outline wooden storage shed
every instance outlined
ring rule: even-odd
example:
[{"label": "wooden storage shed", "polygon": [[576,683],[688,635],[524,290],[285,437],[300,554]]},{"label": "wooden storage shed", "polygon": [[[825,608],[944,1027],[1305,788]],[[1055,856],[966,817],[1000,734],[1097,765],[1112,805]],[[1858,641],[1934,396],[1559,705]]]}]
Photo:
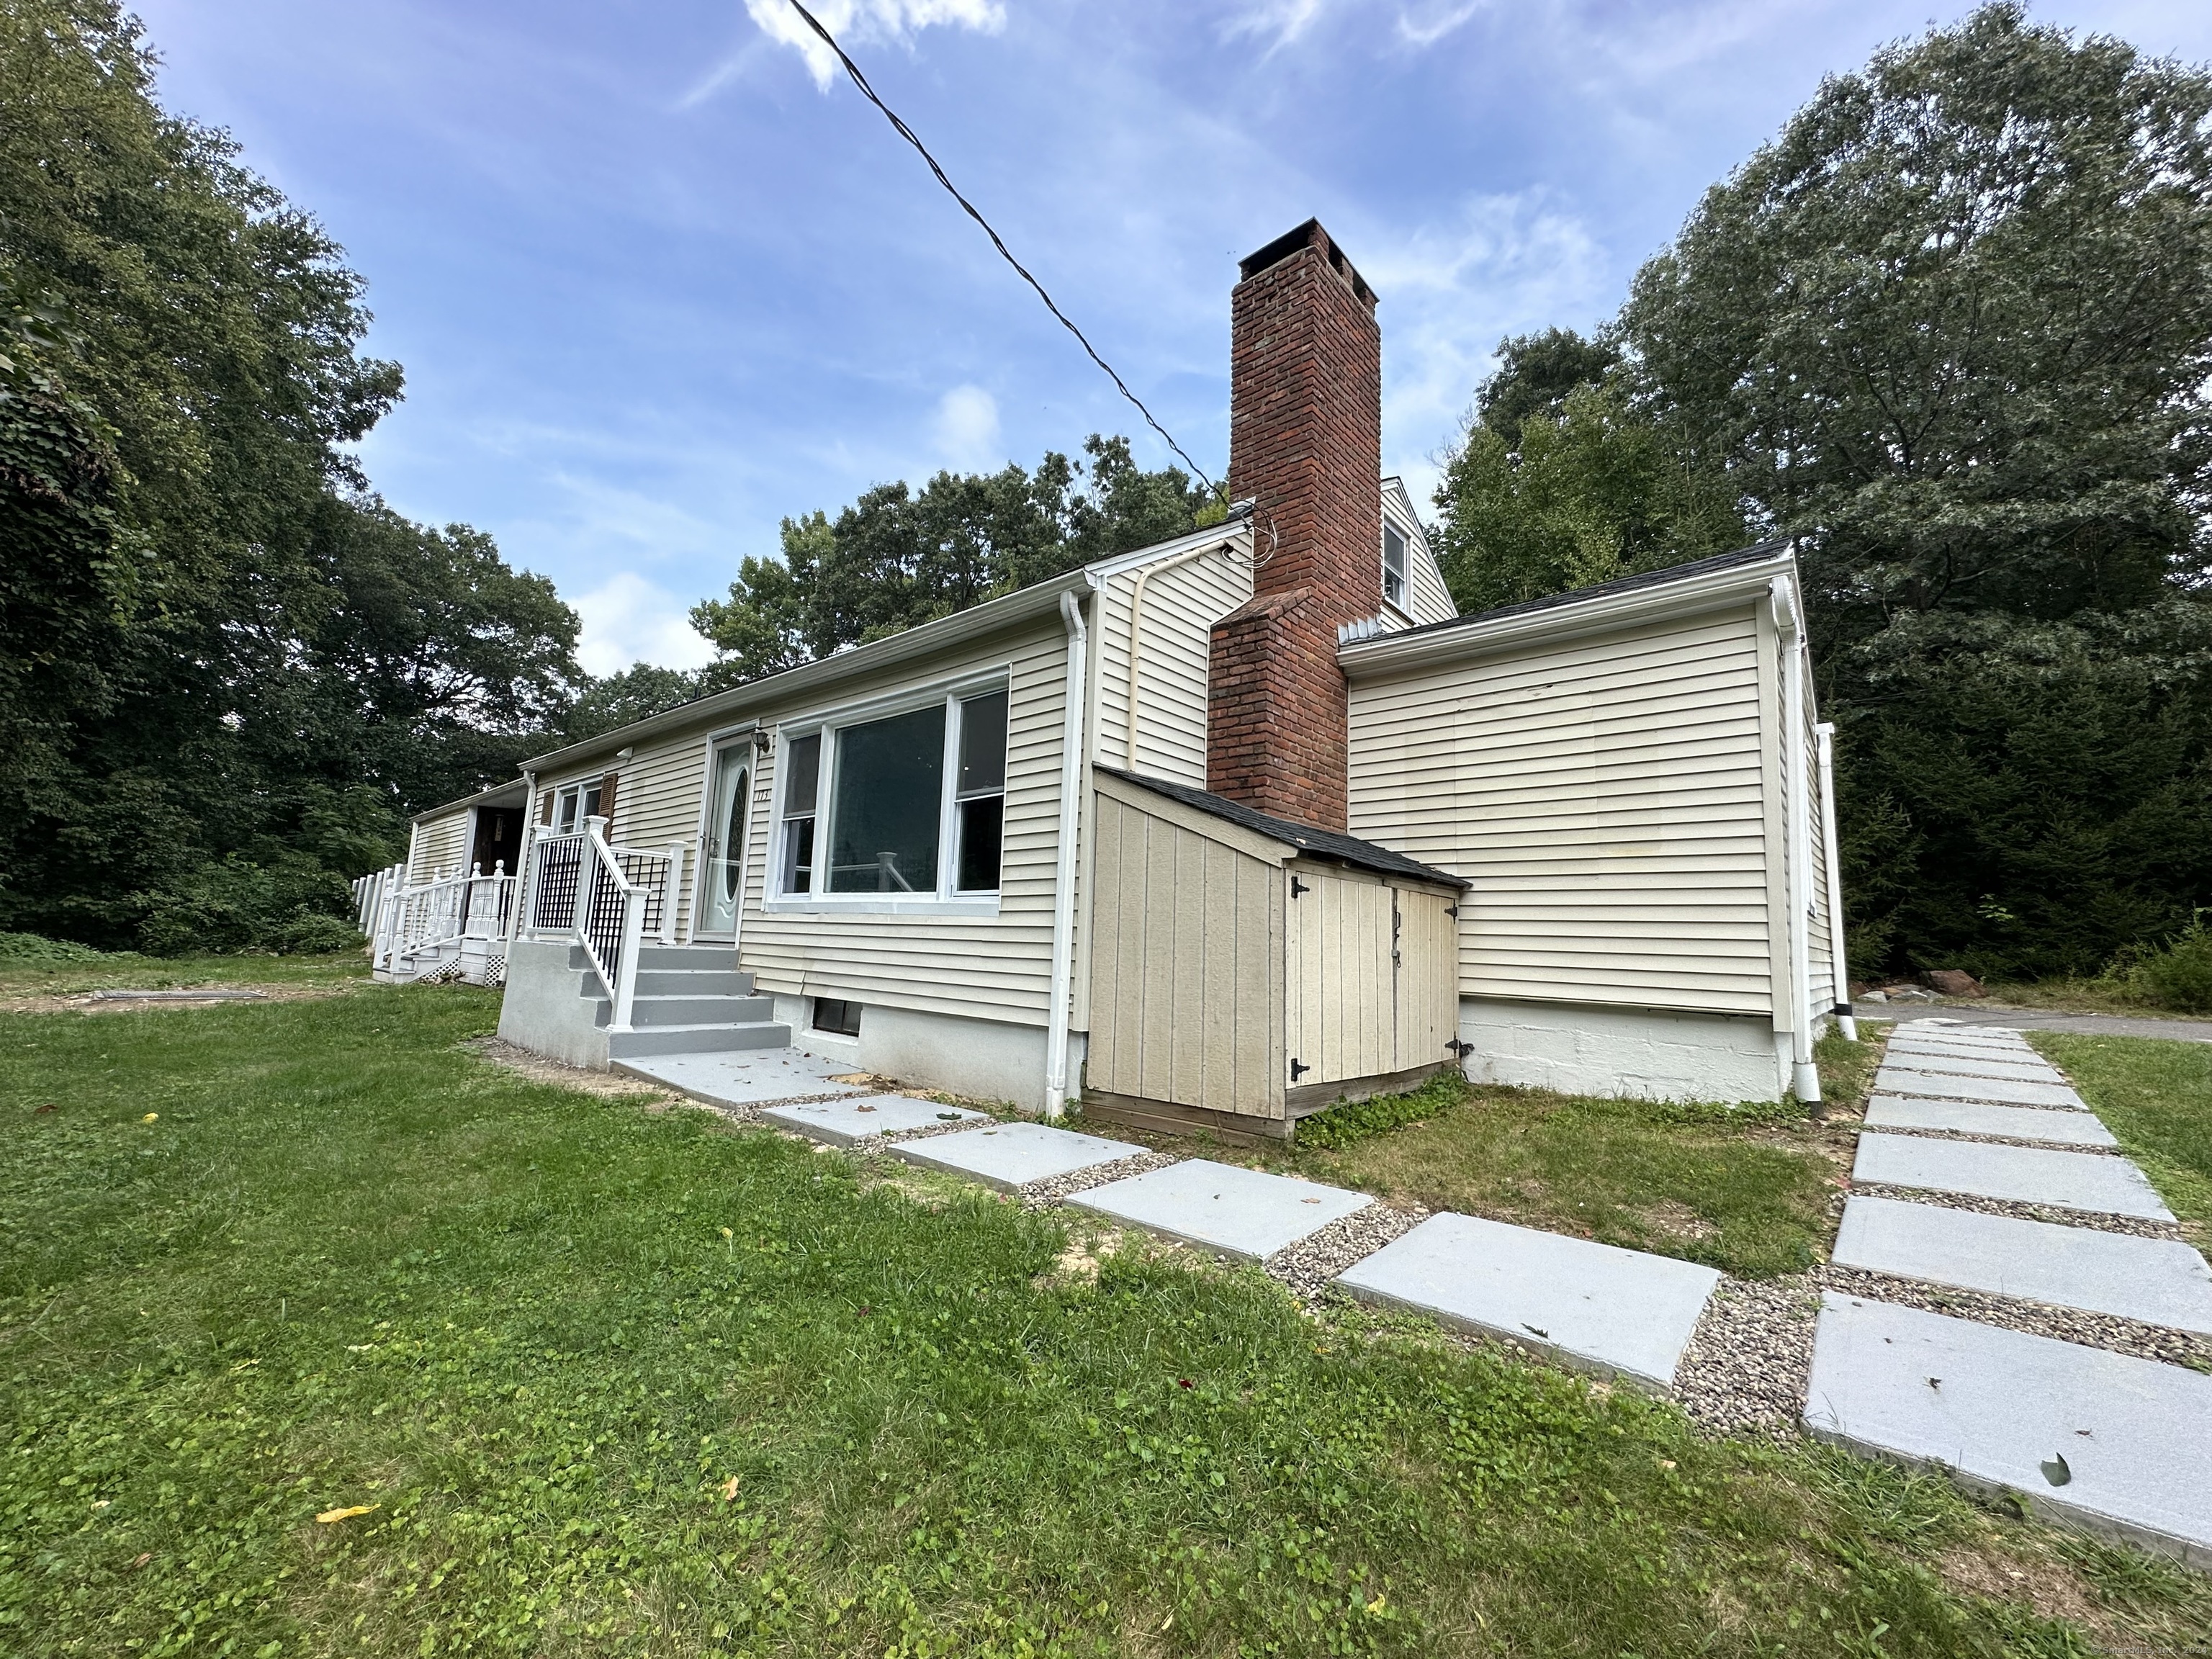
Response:
[{"label": "wooden storage shed", "polygon": [[1290,1138],[1297,1118],[1340,1101],[1409,1089],[1456,1060],[1458,905],[1466,883],[1362,840],[1279,819],[1190,787],[1097,766],[1090,957],[1090,1028],[1081,1098],[1086,1116],[1176,1133],[1206,1127],[1229,1139]]}]

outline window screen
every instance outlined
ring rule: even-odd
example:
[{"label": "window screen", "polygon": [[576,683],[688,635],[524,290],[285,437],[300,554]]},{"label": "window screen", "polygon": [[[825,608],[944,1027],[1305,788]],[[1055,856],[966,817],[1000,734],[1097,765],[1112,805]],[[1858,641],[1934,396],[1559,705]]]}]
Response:
[{"label": "window screen", "polygon": [[831,806],[830,891],[839,892],[933,893],[937,890],[939,829],[943,802],[946,707],[940,704],[838,731]]},{"label": "window screen", "polygon": [[821,735],[815,733],[788,740],[784,746],[785,785],[781,849],[782,870],[781,890],[786,893],[806,893],[814,890],[816,823]]},{"label": "window screen", "polygon": [[1395,526],[1386,521],[1382,530],[1382,581],[1383,597],[1386,601],[1402,609],[1407,602],[1407,544],[1406,538]]},{"label": "window screen", "polygon": [[997,891],[1000,884],[1008,697],[1004,690],[964,700],[960,704],[959,760],[956,813],[957,843],[955,890],[964,892]]}]

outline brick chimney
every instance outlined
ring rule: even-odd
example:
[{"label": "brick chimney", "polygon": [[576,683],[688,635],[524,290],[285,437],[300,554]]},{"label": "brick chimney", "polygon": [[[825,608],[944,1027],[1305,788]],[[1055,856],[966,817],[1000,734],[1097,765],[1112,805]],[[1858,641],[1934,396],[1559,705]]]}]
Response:
[{"label": "brick chimney", "polygon": [[1232,499],[1254,499],[1255,597],[1215,625],[1211,641],[1207,787],[1213,792],[1292,821],[1339,830],[1347,827],[1346,691],[1336,659],[1338,625],[1380,612],[1380,341],[1374,295],[1316,221],[1310,221],[1243,260],[1232,296],[1232,372],[1229,487]]}]

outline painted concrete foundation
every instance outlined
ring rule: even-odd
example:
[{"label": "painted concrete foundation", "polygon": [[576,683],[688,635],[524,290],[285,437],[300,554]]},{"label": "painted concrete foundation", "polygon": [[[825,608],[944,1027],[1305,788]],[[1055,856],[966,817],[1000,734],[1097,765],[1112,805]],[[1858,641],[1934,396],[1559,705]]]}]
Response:
[{"label": "painted concrete foundation", "polygon": [[1787,1092],[1790,1075],[1787,1034],[1777,1034],[1767,1018],[1487,999],[1462,999],[1459,1036],[1472,1047],[1464,1064],[1469,1079],[1600,1097],[1705,1101],[1777,1101]]},{"label": "painted concrete foundation", "polygon": [[501,1039],[565,1064],[586,1069],[606,1070],[609,1063],[606,1031],[593,1023],[591,1000],[581,996],[586,970],[570,966],[573,946],[568,940],[514,940],[510,943],[498,1034]]}]

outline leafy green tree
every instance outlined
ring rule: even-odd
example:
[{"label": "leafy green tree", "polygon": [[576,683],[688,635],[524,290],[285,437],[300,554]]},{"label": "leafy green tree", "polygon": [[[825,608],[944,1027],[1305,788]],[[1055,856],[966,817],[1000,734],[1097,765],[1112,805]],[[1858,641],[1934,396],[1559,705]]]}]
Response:
[{"label": "leafy green tree", "polygon": [[1134,462],[1127,438],[1093,435],[1085,441],[1082,461],[1049,452],[1033,472],[1012,464],[994,475],[939,473],[917,493],[903,482],[876,485],[831,520],[823,512],[782,521],[781,561],[747,558],[726,599],[704,600],[690,613],[694,625],[721,653],[702,680],[709,688],[744,682],[940,617],[1113,554],[1170,538],[1221,513],[1218,504],[1177,468],[1147,472]]},{"label": "leafy green tree", "polygon": [[[1616,385],[1585,381],[1553,395],[1536,396],[1528,380],[1514,376],[1510,366],[1488,385],[1447,465],[1435,499],[1443,514],[1435,538],[1436,551],[1455,599],[1464,612],[1486,610],[1726,550],[1745,540],[1743,516],[1723,476],[1685,464],[1657,427],[1632,413]],[[1526,410],[1509,432],[1503,425],[1513,410]],[[1492,396],[1502,382],[1512,389]]]},{"label": "leafy green tree", "polygon": [[1499,368],[1478,387],[1473,419],[1516,447],[1522,424],[1533,416],[1559,420],[1568,396],[1581,388],[1600,385],[1621,362],[1621,349],[1611,337],[1587,338],[1573,330],[1554,326],[1540,332],[1504,337],[1497,349]]},{"label": "leafy green tree", "polygon": [[2145,930],[2177,927],[2212,892],[2212,726],[2206,700],[2212,458],[2212,76],[2102,37],[2077,40],[2004,3],[1878,54],[1863,73],[1831,78],[1776,139],[1707,195],[1674,245],[1640,272],[1619,323],[1644,413],[1694,466],[1723,469],[1765,526],[1800,538],[1826,702],[1841,722],[1848,841],[1863,852],[1851,889],[1879,895],[1853,958],[1862,970],[1959,963],[1999,974],[2087,970]]},{"label": "leafy green tree", "polygon": [[[161,110],[138,25],[109,0],[0,0],[0,280],[12,321],[0,335],[0,529],[7,537],[0,655],[0,903],[6,924],[121,944],[153,915],[265,915],[343,897],[341,878],[390,856],[406,811],[501,776],[562,712],[574,679],[574,618],[544,581],[509,570],[486,537],[410,525],[369,495],[349,448],[399,396],[398,368],[363,355],[362,281],[313,219],[244,167],[228,137]],[[159,895],[229,893],[215,908]],[[266,889],[276,912],[237,896]]]},{"label": "leafy green tree", "polygon": [[614,675],[590,680],[564,715],[560,731],[566,742],[579,742],[678,707],[703,694],[697,675],[640,662]]}]

